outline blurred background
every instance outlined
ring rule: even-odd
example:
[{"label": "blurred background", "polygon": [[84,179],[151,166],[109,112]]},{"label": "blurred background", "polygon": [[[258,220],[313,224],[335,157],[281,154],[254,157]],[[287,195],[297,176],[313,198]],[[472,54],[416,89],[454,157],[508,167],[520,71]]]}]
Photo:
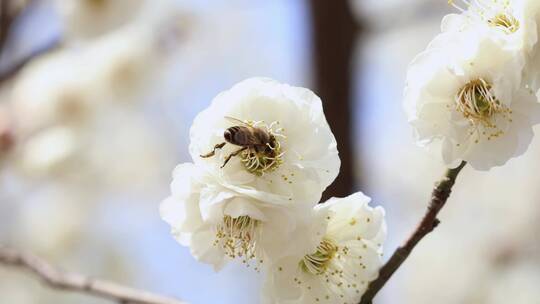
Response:
[{"label": "blurred background", "polygon": [[[454,10],[443,0],[270,0],[0,0],[0,243],[37,253],[62,268],[116,281],[160,293],[176,296],[192,304],[220,303],[250,304],[259,302],[260,276],[240,265],[229,265],[220,274],[194,260],[187,249],[176,244],[158,213],[159,202],[168,195],[172,169],[178,163],[188,161],[189,128],[195,115],[207,106],[217,93],[250,76],[267,76],[293,85],[309,87],[322,97],[327,117],[337,138],[343,167],[337,182],[325,192],[325,197],[343,196],[360,189],[386,208],[389,232],[385,260],[414,227],[424,211],[434,182],[445,170],[439,160],[416,147],[402,108],[402,93],[407,65],[439,30],[440,19]],[[477,172],[467,167],[459,177],[452,197],[440,217],[443,223],[415,251],[373,303],[506,303],[523,304],[540,303],[540,190],[540,138],[535,138],[527,154],[489,172]],[[96,298],[53,291],[41,287],[33,277],[0,266],[0,303],[27,304],[40,303],[110,303]]]}]

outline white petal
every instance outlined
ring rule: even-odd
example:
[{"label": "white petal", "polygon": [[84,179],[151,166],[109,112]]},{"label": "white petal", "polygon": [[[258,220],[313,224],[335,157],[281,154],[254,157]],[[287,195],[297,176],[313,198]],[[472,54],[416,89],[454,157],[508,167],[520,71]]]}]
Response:
[{"label": "white petal", "polygon": [[186,219],[186,211],[185,204],[182,203],[170,196],[163,201],[160,205],[160,212],[161,218],[165,221],[170,225],[174,227],[179,227]]},{"label": "white petal", "polygon": [[368,205],[371,199],[359,191],[344,198],[333,198],[326,202],[317,206],[317,210],[327,209],[331,210],[333,214],[328,224],[328,229],[327,233],[339,242],[360,237],[364,239],[371,239],[375,237],[382,228],[384,217],[384,210],[381,206],[375,209]]},{"label": "white petal", "polygon": [[191,251],[193,256],[200,261],[206,263],[213,265],[215,271],[219,271],[223,267],[225,263],[225,255],[220,246],[214,246],[215,233],[210,227],[206,226],[192,234]]},{"label": "white petal", "polygon": [[225,203],[229,200],[235,196],[235,194],[231,192],[226,191],[218,185],[208,185],[200,190],[200,209],[203,220],[221,220],[223,216],[220,216]]},{"label": "white petal", "polygon": [[269,273],[264,283],[262,293],[262,298],[266,299],[267,303],[285,303],[285,301],[299,299],[302,294],[301,286],[296,285],[293,278],[299,277],[300,270],[298,265],[299,261],[297,257],[289,257],[281,260],[277,264],[273,266],[274,271]]},{"label": "white petal", "polygon": [[256,207],[252,200],[248,198],[236,196],[231,199],[227,203],[224,210],[223,209],[223,214],[228,215],[234,218],[242,216],[248,216],[253,219],[264,221],[266,220],[264,213]]}]

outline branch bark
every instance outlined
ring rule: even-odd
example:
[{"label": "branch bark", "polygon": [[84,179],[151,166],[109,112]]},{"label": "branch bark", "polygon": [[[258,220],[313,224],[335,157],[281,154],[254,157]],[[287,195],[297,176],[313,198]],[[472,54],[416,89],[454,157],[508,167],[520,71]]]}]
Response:
[{"label": "branch bark", "polygon": [[63,272],[46,261],[31,254],[22,252],[9,248],[0,246],[0,264],[18,268],[31,272],[45,284],[51,288],[66,291],[77,292],[111,300],[121,304],[187,304],[179,300],[120,285],[112,282],[90,278],[79,274]]},{"label": "branch bark", "polygon": [[[321,98],[324,104],[324,112],[337,142],[341,164],[340,172],[337,178],[323,194],[322,202],[331,197],[345,197],[351,193],[358,181],[355,175],[355,158],[358,158],[353,149],[353,127],[352,122],[353,108],[352,71],[351,64],[353,60],[353,48],[358,34],[361,29],[353,15],[348,1],[309,0],[309,5],[311,13],[313,53],[312,58],[314,70],[315,91]],[[355,142],[359,139],[354,137]]]},{"label": "branch bark", "polygon": [[31,4],[32,0],[29,0],[21,3],[11,0],[0,0],[0,56],[1,56],[10,38],[10,34],[12,30],[13,25],[26,8]]},{"label": "branch bark", "polygon": [[[11,12],[11,2],[8,0],[0,0],[0,49],[3,50],[8,38],[10,30],[12,24],[16,18],[16,15]],[[2,52],[0,51],[0,56],[2,55]]]},{"label": "branch bark", "polygon": [[459,173],[467,163],[463,161],[458,167],[447,170],[444,176],[436,185],[432,193],[431,200],[424,216],[415,230],[409,238],[402,246],[398,247],[386,264],[380,269],[378,278],[370,283],[359,304],[371,304],[373,299],[380,290],[408,257],[417,244],[428,234],[434,230],[440,222],[437,217],[438,214],[444,206],[451,193],[452,188]]}]

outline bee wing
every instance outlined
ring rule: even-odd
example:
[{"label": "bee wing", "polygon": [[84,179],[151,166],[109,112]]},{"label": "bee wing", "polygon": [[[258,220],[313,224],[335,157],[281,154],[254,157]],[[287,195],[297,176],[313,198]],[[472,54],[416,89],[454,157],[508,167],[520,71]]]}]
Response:
[{"label": "bee wing", "polygon": [[250,125],[246,123],[246,122],[236,118],[228,116],[225,116],[224,118],[230,121],[242,124],[242,125],[250,127]]},{"label": "bee wing", "polygon": [[266,143],[259,135],[258,137],[256,132],[255,134],[255,130],[254,128],[250,128],[249,131],[244,133],[246,143],[250,143],[251,145],[262,146],[260,145],[265,145]]}]

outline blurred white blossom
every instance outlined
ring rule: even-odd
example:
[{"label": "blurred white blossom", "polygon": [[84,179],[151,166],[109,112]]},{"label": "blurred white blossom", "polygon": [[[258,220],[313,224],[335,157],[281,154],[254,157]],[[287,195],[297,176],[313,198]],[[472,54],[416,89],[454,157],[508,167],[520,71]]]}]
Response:
[{"label": "blurred white blossom", "polygon": [[143,5],[144,0],[54,0],[55,6],[62,19],[64,27],[64,34],[68,40],[75,39],[90,39],[115,29],[130,22],[137,14]]},{"label": "blurred white blossom", "polygon": [[89,209],[90,204],[85,204],[81,197],[77,195],[75,187],[69,190],[62,189],[61,187],[47,187],[30,195],[24,202],[20,202],[21,206],[17,214],[18,229],[14,233],[18,242],[24,244],[24,247],[38,253],[69,252],[77,243],[85,230],[86,220],[86,215]]},{"label": "blurred white blossom", "polygon": [[32,61],[22,70],[15,80],[10,100],[17,131],[17,136],[25,138],[42,129],[64,123],[77,124],[87,118],[93,106],[96,102],[94,94],[95,88],[83,72],[84,65],[78,60],[79,56],[78,52],[67,50],[60,50]]},{"label": "blurred white blossom", "polygon": [[501,304],[510,302],[520,304],[535,303],[540,297],[540,291],[538,288],[540,281],[539,264],[523,261],[502,269],[495,267],[486,276],[489,283],[488,287],[484,289],[480,289],[479,295],[481,303],[497,304]]},{"label": "blurred white blossom", "polygon": [[20,146],[21,159],[23,168],[29,172],[33,172],[39,174],[44,174],[56,170],[60,170],[62,166],[69,158],[74,156],[78,152],[78,140],[72,129],[64,127],[53,127],[45,130],[36,134]]},{"label": "blurred white blossom", "polygon": [[358,303],[370,281],[375,279],[382,264],[382,247],[386,234],[386,226],[384,218],[384,210],[380,207],[373,208],[369,206],[370,198],[358,192],[345,198],[333,198],[326,202],[315,207],[314,221],[312,234],[303,237],[311,237],[317,240],[318,244],[311,252],[306,252],[302,255],[284,257],[273,264],[267,276],[263,293],[263,303]]},{"label": "blurred white blossom", "polygon": [[[117,155],[125,152],[123,147],[132,144],[130,153],[116,164],[127,170],[110,172],[107,177],[117,180],[124,171],[124,180],[132,179],[135,164],[141,171],[147,163],[151,168],[158,168],[155,162],[165,160],[164,156],[157,156],[156,147],[164,146],[152,137],[152,128],[143,120],[135,117],[142,115],[133,110],[133,103],[145,101],[156,94],[169,69],[182,54],[181,49],[190,19],[185,11],[160,6],[148,14],[148,18],[130,23],[100,36],[81,46],[66,46],[29,63],[17,77],[10,99],[16,135],[21,153],[16,155],[16,162],[21,164],[26,173],[39,172],[40,176],[46,173],[48,168],[67,168],[64,164],[76,155],[76,161],[85,165],[77,166],[80,175],[96,173],[105,167],[93,168],[89,166],[102,164],[107,155]],[[94,131],[116,113],[122,113],[115,120],[129,123],[115,126],[117,132],[111,134],[99,133],[100,139]],[[108,141],[114,140],[114,134],[118,134],[129,128],[141,129],[135,142],[131,133],[124,137],[124,145],[106,145]],[[154,156],[153,164],[143,160]],[[156,145],[146,145],[153,141]]]}]

